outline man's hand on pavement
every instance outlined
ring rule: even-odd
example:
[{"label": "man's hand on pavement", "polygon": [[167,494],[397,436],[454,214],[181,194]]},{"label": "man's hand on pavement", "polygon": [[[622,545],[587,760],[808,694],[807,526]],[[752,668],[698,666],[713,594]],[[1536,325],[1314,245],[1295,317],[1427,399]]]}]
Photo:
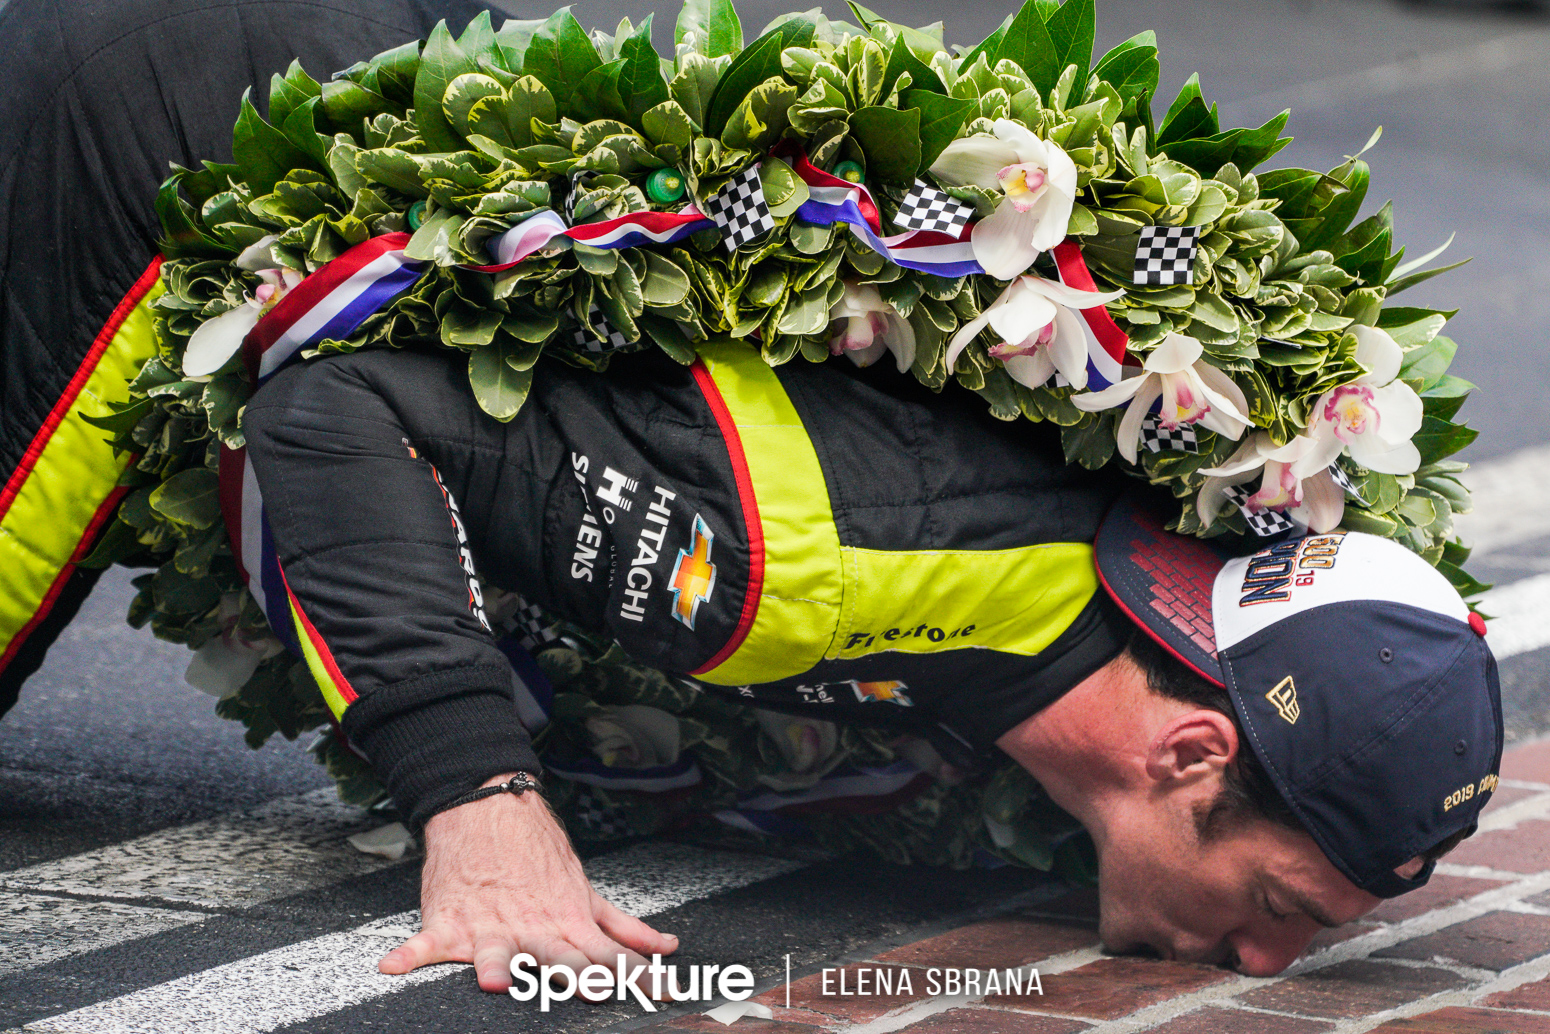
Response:
[{"label": "man's hand on pavement", "polygon": [[[565,834],[538,793],[509,794],[502,793],[434,815],[425,827],[426,857],[422,872],[422,931],[379,960],[380,972],[400,975],[422,966],[446,961],[473,963],[481,990],[501,993],[511,986],[510,961],[520,951],[533,955],[541,965],[567,965],[575,973],[594,962],[614,968],[621,953],[631,969],[653,954],[670,954],[679,941],[620,911],[593,891]],[[511,779],[512,772],[487,780],[488,787]]]}]

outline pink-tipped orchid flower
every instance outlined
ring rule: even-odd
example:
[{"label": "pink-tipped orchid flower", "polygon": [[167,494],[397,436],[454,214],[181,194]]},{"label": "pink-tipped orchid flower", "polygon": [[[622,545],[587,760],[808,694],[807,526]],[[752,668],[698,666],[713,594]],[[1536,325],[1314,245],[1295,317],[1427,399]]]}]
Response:
[{"label": "pink-tipped orchid flower", "polygon": [[929,169],[942,182],[954,186],[971,185],[1003,194],[994,214],[976,224],[971,235],[975,257],[990,276],[1006,281],[1028,270],[1039,253],[1050,250],[1065,237],[1077,192],[1077,171],[1070,157],[1055,143],[1042,140],[1018,122],[1000,118],[993,123],[993,136],[977,135],[952,141]]},{"label": "pink-tipped orchid flower", "polygon": [[239,349],[244,339],[262,316],[303,279],[303,274],[293,269],[274,267],[268,248],[275,238],[272,234],[244,250],[234,264],[243,269],[256,273],[262,282],[242,304],[201,324],[190,337],[182,359],[183,375],[190,379],[208,378],[220,370]]},{"label": "pink-tipped orchid flower", "polygon": [[1420,453],[1411,440],[1420,428],[1423,415],[1421,399],[1409,385],[1397,380],[1404,352],[1388,333],[1376,328],[1358,325],[1350,328],[1358,343],[1355,359],[1369,371],[1348,384],[1341,385],[1321,395],[1310,411],[1307,435],[1317,444],[1294,466],[1296,475],[1304,478],[1329,466],[1344,450],[1361,466],[1377,472],[1398,475],[1414,473],[1420,465]]},{"label": "pink-tipped orchid flower", "polygon": [[1257,431],[1226,461],[1218,467],[1201,470],[1207,476],[1196,500],[1197,512],[1204,526],[1209,528],[1217,518],[1228,487],[1260,478],[1260,488],[1246,499],[1243,505],[1255,512],[1270,510],[1281,512],[1319,534],[1334,530],[1344,516],[1344,492],[1326,466],[1303,477],[1296,473],[1297,463],[1311,453],[1318,443],[1305,436],[1297,436],[1284,446],[1277,446],[1267,432]]},{"label": "pink-tipped orchid flower", "polygon": [[833,327],[830,349],[832,355],[846,354],[859,368],[869,366],[887,351],[892,351],[899,371],[906,372],[914,362],[916,347],[914,330],[892,305],[883,299],[874,285],[845,282],[844,296],[831,308],[829,316]]},{"label": "pink-tipped orchid flower", "polygon": [[1144,361],[1142,375],[1120,381],[1100,391],[1071,396],[1072,403],[1084,411],[1095,412],[1130,403],[1117,429],[1117,448],[1126,461],[1136,463],[1142,422],[1154,403],[1161,399],[1158,424],[1169,431],[1186,424],[1196,424],[1237,441],[1250,425],[1247,401],[1241,389],[1224,373],[1203,360],[1203,347],[1197,339],[1169,332]]},{"label": "pink-tipped orchid flower", "polygon": [[981,315],[963,325],[951,340],[944,360],[951,371],[963,351],[988,325],[1002,341],[988,350],[990,355],[1001,360],[1010,377],[1032,388],[1046,383],[1057,371],[1078,390],[1087,386],[1087,335],[1077,310],[1102,305],[1123,295],[1124,291],[1086,292],[1031,274],[1017,277]]}]

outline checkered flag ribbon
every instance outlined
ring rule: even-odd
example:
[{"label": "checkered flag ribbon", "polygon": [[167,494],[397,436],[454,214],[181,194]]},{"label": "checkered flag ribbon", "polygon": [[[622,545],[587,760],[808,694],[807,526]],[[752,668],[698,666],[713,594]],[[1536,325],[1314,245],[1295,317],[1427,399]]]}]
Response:
[{"label": "checkered flag ribbon", "polygon": [[600,797],[590,788],[581,786],[572,804],[577,823],[594,838],[617,838],[631,835],[632,830],[624,810]]},{"label": "checkered flag ribbon", "polygon": [[[573,344],[577,349],[593,353],[608,353],[633,344],[605,318],[597,305],[593,304],[590,309],[588,322],[591,326],[581,324],[577,326],[572,335]],[[599,338],[592,327],[602,327],[606,336]]]},{"label": "checkered flag ribbon", "polygon": [[1141,230],[1136,250],[1133,283],[1137,285],[1164,286],[1192,283],[1192,269],[1198,248],[1199,227],[1180,227],[1146,226]]},{"label": "checkered flag ribbon", "polygon": [[1328,471],[1332,479],[1342,490],[1360,502],[1367,503],[1363,497],[1349,477],[1338,464],[1334,463],[1329,466]]},{"label": "checkered flag ribbon", "polygon": [[722,232],[724,244],[729,252],[760,239],[775,228],[775,222],[763,193],[758,166],[751,166],[731,179],[703,205],[704,214],[713,220]]},{"label": "checkered flag ribbon", "polygon": [[575,225],[575,208],[581,194],[594,174],[588,171],[572,172],[565,200],[565,213],[567,225]]},{"label": "checkered flag ribbon", "polygon": [[531,654],[551,643],[559,641],[560,637],[554,630],[554,624],[537,605],[529,603],[525,598],[518,596],[519,608],[513,616],[514,634],[518,636],[518,644]]},{"label": "checkered flag ribbon", "polygon": [[921,179],[916,179],[915,184],[902,200],[894,222],[900,229],[911,231],[934,231],[946,233],[956,237],[960,235],[974,213],[974,208]]},{"label": "checkered flag ribbon", "polygon": [[1268,509],[1254,510],[1247,506],[1246,502],[1254,493],[1244,486],[1234,485],[1226,487],[1225,492],[1228,499],[1238,506],[1250,530],[1260,537],[1267,537],[1296,528],[1297,524],[1285,515],[1277,511]]},{"label": "checkered flag ribbon", "polygon": [[1198,436],[1193,425],[1183,424],[1173,429],[1162,427],[1158,414],[1150,414],[1141,421],[1141,440],[1144,447],[1154,455],[1165,449],[1193,454],[1198,454]]}]

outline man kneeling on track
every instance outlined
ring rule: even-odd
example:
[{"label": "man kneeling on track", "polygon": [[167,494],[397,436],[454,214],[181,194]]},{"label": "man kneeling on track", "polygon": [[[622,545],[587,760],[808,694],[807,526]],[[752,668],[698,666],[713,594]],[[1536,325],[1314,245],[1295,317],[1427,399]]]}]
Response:
[{"label": "man kneeling on track", "polygon": [[[1463,601],[1427,563],[1389,541],[1348,533],[1293,539],[1240,559],[1171,533],[1114,479],[1067,466],[1046,428],[999,423],[957,388],[937,396],[891,370],[795,362],[772,372],[754,353],[712,343],[690,369],[650,356],[621,356],[603,376],[543,362],[519,418],[502,425],[479,411],[457,358],[390,350],[319,359],[280,372],[251,399],[244,426],[286,585],[316,678],[412,824],[426,828],[422,931],[380,962],[390,974],[449,959],[474,963],[485,990],[504,990],[515,953],[572,965],[673,951],[678,943],[600,899],[532,784],[543,773],[513,706],[512,669],[491,638],[469,581],[473,569],[576,624],[617,639],[632,657],[739,701],[847,722],[883,722],[928,740],[957,767],[999,751],[1016,760],[1093,835],[1101,864],[1101,933],[1108,946],[1274,974],[1290,964],[1320,927],[1348,922],[1427,879],[1438,856],[1473,830],[1498,772],[1503,734],[1495,665]],[[51,475],[53,415],[89,367],[122,345],[128,365],[151,354],[147,328],[123,322],[153,283],[154,195],[166,162],[220,154],[246,76],[280,71],[293,54],[321,68],[423,32],[437,16],[467,20],[458,4],[407,2],[342,16],[348,0],[310,7],[249,0],[198,7],[172,0],[113,4],[76,37],[42,0],[14,0],[0,12],[0,39],[20,61],[4,103],[15,140],[4,169],[10,220],[0,224],[0,345],[5,353],[0,457],[8,484]],[[106,447],[58,514],[60,549],[29,582],[6,570],[7,595],[28,604],[4,647],[0,711],[91,582],[68,577],[121,468]],[[866,706],[822,687],[845,682],[894,683],[913,706]],[[242,55],[206,68],[200,54]]]},{"label": "man kneeling on track", "polygon": [[[1111,478],[1066,465],[1046,428],[995,421],[966,391],[936,395],[890,368],[794,363],[771,370],[752,349],[710,344],[689,369],[654,354],[618,357],[605,375],[543,363],[521,414],[504,425],[479,410],[455,357],[381,350],[315,360],[280,372],[253,397],[245,416],[246,437],[287,588],[320,682],[412,824],[426,827],[422,932],[381,960],[386,973],[446,960],[473,961],[483,989],[504,990],[515,953],[575,966],[674,950],[677,941],[623,914],[591,890],[562,830],[530,787],[541,769],[512,703],[512,671],[487,631],[470,570],[574,623],[616,639],[631,657],[760,708],[814,714],[839,722],[883,722],[927,739],[954,765],[1000,750],[1011,756],[1092,833],[1100,864],[1101,935],[1107,946],[1271,975],[1290,965],[1321,927],[1343,924],[1427,880],[1437,857],[1470,833],[1497,777],[1502,741],[1498,678],[1479,620],[1435,569],[1394,542],[1352,532],[1290,539],[1243,558],[1166,531],[1148,504]],[[849,681],[895,684],[913,706],[878,708],[820,689]]]}]

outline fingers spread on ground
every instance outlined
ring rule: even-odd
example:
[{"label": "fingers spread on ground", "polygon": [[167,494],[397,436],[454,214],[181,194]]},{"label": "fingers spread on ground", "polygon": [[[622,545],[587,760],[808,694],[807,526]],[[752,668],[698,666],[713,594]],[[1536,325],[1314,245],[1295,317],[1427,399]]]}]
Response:
[{"label": "fingers spread on ground", "polygon": [[480,990],[490,992],[505,992],[511,985],[510,961],[517,951],[515,942],[504,936],[485,936],[476,943],[473,955],[473,961]]},{"label": "fingers spread on ground", "polygon": [[450,951],[448,939],[440,928],[432,927],[423,930],[383,957],[379,962],[379,971],[385,974],[396,975],[404,974],[422,966],[447,961],[467,961],[454,958]]},{"label": "fingers spread on ground", "polygon": [[646,955],[657,954],[667,955],[677,950],[679,946],[678,938],[674,935],[661,933],[641,920],[622,911],[602,897],[593,892],[594,918],[604,933],[625,947]]},{"label": "fingers spread on ground", "polygon": [[591,1001],[601,1001],[610,997],[613,982],[611,978],[605,981],[592,978],[587,978],[587,986],[595,988],[594,993],[585,993],[580,989],[583,971],[594,963],[571,941],[557,938],[552,940],[541,942],[527,949],[538,961],[540,966],[554,967],[550,974],[550,986],[559,996],[570,997],[572,992],[577,997]]},{"label": "fingers spread on ground", "polygon": [[617,976],[622,958],[625,977],[628,982],[631,974],[635,974],[636,985],[648,996],[660,999],[662,994],[652,994],[650,979],[642,976],[650,964],[649,960],[638,953],[622,946],[598,932],[595,936],[572,938],[595,964],[606,966],[613,970]]},{"label": "fingers spread on ground", "polygon": [[600,932],[593,932],[585,935],[575,934],[571,939],[582,950],[592,963],[603,965],[616,969],[622,955],[627,968],[649,964],[649,960],[645,958],[639,953],[622,946]]},{"label": "fingers spread on ground", "polygon": [[524,948],[537,959],[539,965],[566,966],[577,972],[591,964],[587,956],[570,941],[557,937],[545,940],[534,940],[531,947]]}]

